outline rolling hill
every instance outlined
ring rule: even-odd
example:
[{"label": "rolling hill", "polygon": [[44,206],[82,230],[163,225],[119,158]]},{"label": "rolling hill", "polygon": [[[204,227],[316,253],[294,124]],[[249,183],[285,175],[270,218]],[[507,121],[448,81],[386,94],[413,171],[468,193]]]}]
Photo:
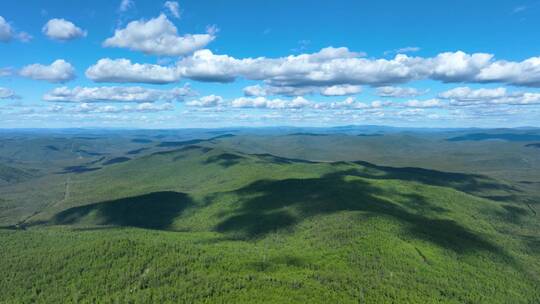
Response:
[{"label": "rolling hill", "polygon": [[358,303],[534,303],[540,301],[540,238],[540,223],[533,205],[496,198],[517,196],[521,190],[511,184],[482,175],[447,172],[423,168],[382,166],[363,161],[320,161],[278,156],[260,151],[249,153],[230,148],[229,142],[239,138],[226,138],[221,142],[199,141],[174,146],[169,150],[151,152],[90,171],[57,175],[61,185],[47,203],[40,204],[15,228],[0,230],[2,243],[0,271],[6,275],[0,283],[0,292],[5,302],[194,302],[217,303],[229,302]]},{"label": "rolling hill", "polygon": [[21,169],[1,164],[0,165],[0,185],[4,185],[22,182],[27,180],[33,177],[33,173],[26,170]]}]

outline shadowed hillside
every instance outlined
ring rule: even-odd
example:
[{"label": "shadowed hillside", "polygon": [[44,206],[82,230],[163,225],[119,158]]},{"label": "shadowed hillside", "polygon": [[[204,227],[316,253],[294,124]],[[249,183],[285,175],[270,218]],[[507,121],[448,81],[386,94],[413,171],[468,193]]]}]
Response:
[{"label": "shadowed hillside", "polygon": [[448,210],[430,202],[426,198],[416,194],[396,194],[401,197],[396,200],[402,203],[398,204],[392,200],[384,198],[388,193],[360,179],[351,178],[348,171],[324,175],[320,178],[310,179],[289,179],[274,181],[265,180],[256,182],[236,191],[240,197],[248,197],[234,215],[229,217],[217,226],[218,231],[239,231],[244,232],[250,237],[259,237],[264,234],[288,227],[307,217],[346,211],[362,211],[374,216],[391,217],[407,226],[408,233],[415,238],[420,238],[446,248],[459,252],[480,250],[499,251],[497,247],[480,236],[451,220],[445,219],[436,219],[416,213],[420,212],[445,214]]},{"label": "shadowed hillside", "polygon": [[157,229],[168,229],[175,217],[179,216],[184,209],[193,204],[186,194],[174,192],[156,192],[138,196],[106,202],[92,204],[65,210],[55,215],[51,223],[60,225],[88,223],[100,225],[128,226],[135,227]]}]

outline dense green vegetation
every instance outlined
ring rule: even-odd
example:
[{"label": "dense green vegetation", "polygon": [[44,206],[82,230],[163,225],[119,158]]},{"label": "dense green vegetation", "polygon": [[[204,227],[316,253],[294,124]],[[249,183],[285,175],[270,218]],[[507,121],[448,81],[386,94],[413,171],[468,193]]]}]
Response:
[{"label": "dense green vegetation", "polygon": [[[390,165],[405,160],[406,154],[378,165],[341,155],[349,151],[360,154],[384,145],[388,147],[406,141],[406,149],[436,141],[432,135],[400,135],[366,136],[336,135],[320,136],[299,132],[293,135],[228,136],[207,140],[167,137],[165,147],[138,134],[122,137],[125,146],[112,148],[95,139],[90,152],[107,153],[106,157],[88,154],[83,159],[59,158],[60,167],[83,166],[96,169],[70,172],[38,165],[43,175],[0,187],[0,221],[6,229],[0,229],[0,303],[94,303],[98,302],[123,303],[329,303],[540,303],[540,221],[537,214],[537,193],[531,190],[539,177],[528,171],[528,184],[511,178],[516,174],[504,174],[506,163],[476,166],[502,172],[494,178],[490,175],[456,172],[470,160],[458,161],[457,147],[448,149],[456,170],[443,171],[444,162],[434,167],[440,156],[425,157],[423,168]],[[448,142],[441,135],[440,146],[458,145],[464,155],[479,153],[481,143]],[[527,149],[514,143],[488,142],[487,147],[497,143],[504,147],[489,157],[506,157],[514,149]],[[531,166],[540,162],[540,155],[524,154],[515,157],[529,157]],[[417,162],[417,156],[411,156],[411,165]],[[399,153],[392,149],[386,155]]]},{"label": "dense green vegetation", "polygon": [[25,170],[20,169],[0,164],[0,185],[11,184],[21,182],[29,179],[32,177],[32,173]]}]

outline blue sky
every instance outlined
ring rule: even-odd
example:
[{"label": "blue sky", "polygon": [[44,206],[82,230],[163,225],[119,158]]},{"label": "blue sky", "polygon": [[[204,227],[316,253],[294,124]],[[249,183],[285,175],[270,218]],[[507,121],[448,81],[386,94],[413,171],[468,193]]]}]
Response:
[{"label": "blue sky", "polygon": [[155,128],[291,125],[314,126],[357,124],[432,127],[493,127],[540,126],[540,1],[173,1],[119,0],[115,1],[26,1],[24,6],[11,1],[1,1],[0,9],[0,127],[122,127]]}]

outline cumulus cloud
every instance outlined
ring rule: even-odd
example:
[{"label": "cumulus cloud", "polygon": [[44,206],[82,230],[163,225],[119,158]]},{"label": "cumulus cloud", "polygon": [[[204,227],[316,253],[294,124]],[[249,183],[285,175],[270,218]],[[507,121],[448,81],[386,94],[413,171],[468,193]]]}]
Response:
[{"label": "cumulus cloud", "polygon": [[[155,112],[170,111],[174,109],[174,105],[171,103],[156,104],[150,103],[143,103],[131,108],[135,109],[132,111],[139,112],[147,112],[145,113],[151,112]],[[125,112],[126,107],[130,107],[125,105],[124,110]]]},{"label": "cumulus cloud", "polygon": [[[231,82],[240,77],[251,80],[262,80],[276,92],[278,86],[289,92],[281,95],[299,95],[295,91],[313,92],[315,88],[333,87],[329,92],[345,93],[344,88],[355,90],[362,84],[377,86],[388,84],[402,83],[414,80],[431,78],[447,82],[472,80],[473,75],[482,61],[487,65],[491,59],[490,55],[477,54],[469,55],[462,52],[440,54],[433,58],[411,57],[401,54],[390,60],[386,59],[372,59],[362,58],[363,54],[350,51],[346,48],[336,48],[330,47],[311,54],[305,54],[276,58],[268,58],[264,57],[239,59],[226,55],[217,55],[207,49],[195,51],[192,55],[182,58],[176,65],[177,76],[205,82],[219,82],[224,83]],[[139,78],[143,78],[144,74],[139,74]]]},{"label": "cumulus cloud", "polygon": [[254,86],[249,86],[244,88],[244,95],[249,97],[256,96],[280,95],[285,96],[301,96],[314,93],[320,91],[320,89],[315,87],[300,87],[282,86],[278,87],[270,86],[252,85]]},{"label": "cumulus cloud", "polygon": [[475,81],[477,77],[483,69],[489,67],[492,62],[493,56],[492,54],[482,53],[468,54],[461,51],[456,52],[446,52],[439,54],[434,58],[426,59],[424,64],[428,70],[428,74],[431,78],[445,82],[454,82]]},{"label": "cumulus cloud", "polygon": [[50,65],[34,64],[23,67],[20,71],[19,74],[24,77],[30,78],[36,80],[42,80],[47,81],[53,83],[61,83],[66,82],[72,80],[76,77],[74,67],[68,62],[62,59],[58,59]]},{"label": "cumulus cloud", "polygon": [[143,20],[130,22],[124,29],[117,29],[113,37],[107,39],[103,42],[103,46],[108,47],[113,47],[126,48],[148,54],[166,56],[181,56],[186,55],[203,48],[215,39],[215,28],[209,27],[206,34],[189,34],[182,36],[178,35],[177,29],[171,21],[163,14],[147,21]]},{"label": "cumulus cloud", "polygon": [[170,13],[172,15],[176,18],[180,18],[180,8],[178,2],[174,1],[166,1],[164,4],[164,6]]},{"label": "cumulus cloud", "polygon": [[375,108],[379,108],[391,106],[394,104],[390,101],[383,101],[378,100],[371,102],[371,107]]},{"label": "cumulus cloud", "polygon": [[412,99],[414,100],[409,100],[403,104],[403,105],[407,107],[420,108],[432,108],[443,107],[443,103],[438,99],[434,98],[432,99],[424,100],[420,100]]},{"label": "cumulus cloud", "polygon": [[400,111],[396,113],[398,117],[399,116],[404,117],[423,116],[425,115],[425,110],[423,109],[409,109],[401,111]]},{"label": "cumulus cloud", "polygon": [[385,97],[397,97],[395,98],[413,97],[418,96],[427,93],[427,90],[419,90],[415,88],[404,87],[384,86],[383,87],[379,87],[376,89],[376,93],[378,96]]},{"label": "cumulus cloud", "polygon": [[17,99],[21,98],[17,95],[16,95],[14,91],[8,88],[0,87],[0,99]]},{"label": "cumulus cloud", "polygon": [[77,38],[86,36],[87,32],[78,27],[71,22],[64,19],[55,18],[48,21],[43,27],[42,32],[51,39],[62,41],[72,40]]},{"label": "cumulus cloud", "polygon": [[[350,51],[346,48],[334,48],[330,47],[313,54],[304,54],[279,58],[269,58],[263,57],[239,59],[226,55],[217,55],[206,49],[197,51],[191,56],[184,58],[178,62],[178,69],[183,76],[194,80],[214,82],[232,82],[238,77],[255,80],[264,80],[271,86],[293,86],[297,87],[314,85],[319,86],[323,85],[327,86],[348,83],[333,79],[336,71],[330,71],[330,64],[336,60],[365,60],[356,57],[362,55]],[[329,72],[320,70],[320,68]]]},{"label": "cumulus cloud", "polygon": [[236,59],[227,55],[215,55],[209,50],[206,49],[197,51],[191,56],[183,58],[177,65],[179,73],[183,76],[191,79],[206,82],[219,82],[224,83],[234,81],[237,77],[241,75],[248,65],[254,64],[256,60],[252,59]]},{"label": "cumulus cloud", "polygon": [[202,107],[215,107],[221,105],[223,102],[223,98],[220,96],[214,95],[210,95],[208,96],[204,96],[198,99],[189,101],[185,103],[189,106]]},{"label": "cumulus cloud", "polygon": [[72,89],[65,87],[56,88],[44,95],[42,100],[54,102],[77,102],[84,103],[107,102],[125,102],[150,103],[160,101],[170,102],[177,101],[182,101],[187,96],[191,96],[195,93],[188,87],[186,86],[181,88],[176,88],[169,90],[159,90],[140,87],[76,87]]},{"label": "cumulus cloud", "polygon": [[88,78],[96,82],[136,83],[164,84],[169,83],[180,81],[180,76],[176,69],[174,68],[150,64],[145,64],[131,63],[131,61],[127,59],[117,59],[115,60],[107,58],[99,60],[96,64],[88,68],[85,73]]},{"label": "cumulus cloud", "polygon": [[458,87],[453,89],[440,93],[438,97],[450,100],[451,105],[462,106],[480,105],[489,104],[525,105],[540,104],[540,93],[528,92],[508,92],[506,88],[501,87],[497,88],[488,88],[472,89],[468,87]]},{"label": "cumulus cloud", "polygon": [[272,95],[295,96],[301,96],[309,94],[318,93],[325,96],[341,96],[357,94],[361,92],[362,90],[361,86],[349,85],[340,85],[325,87],[315,87],[311,86],[307,87],[279,86],[268,86],[255,85],[251,86],[245,87],[243,91],[245,96],[265,96]]},{"label": "cumulus cloud", "polygon": [[320,89],[315,87],[305,87],[283,86],[269,86],[271,87],[267,87],[267,95],[278,95],[291,97],[307,95],[308,94],[313,94],[320,91]]},{"label": "cumulus cloud", "polygon": [[0,17],[0,41],[3,42],[10,42],[13,37],[13,30],[10,24],[1,16]]},{"label": "cumulus cloud", "polygon": [[73,107],[67,107],[57,106],[50,108],[50,112],[61,113],[81,113],[85,114],[90,113],[100,114],[129,113],[154,113],[159,112],[170,111],[174,110],[174,105],[171,103],[156,104],[154,103],[142,103],[134,106],[130,105],[121,106],[109,105],[98,105],[90,103],[83,103]]},{"label": "cumulus cloud", "polygon": [[410,82],[414,80],[430,79],[445,82],[503,82],[511,84],[529,86],[540,86],[540,57],[535,57],[519,62],[497,61],[492,54],[482,53],[467,54],[461,51],[440,53],[434,57],[426,58],[398,54],[392,59],[373,59],[363,58],[361,53],[350,52],[347,48],[338,48],[328,47],[316,53],[274,58],[263,57],[238,59],[227,55],[217,55],[208,50],[200,50],[178,62],[178,69],[182,76],[200,81],[229,82],[241,77],[252,80],[264,80],[269,86],[289,86],[293,87],[351,85],[368,85],[377,86]]},{"label": "cumulus cloud", "polygon": [[215,107],[220,106],[236,108],[247,108],[270,109],[274,110],[295,109],[330,110],[356,110],[360,109],[369,110],[380,109],[386,107],[390,107],[394,105],[391,101],[382,101],[378,100],[367,103],[356,101],[354,97],[349,97],[342,101],[330,102],[317,102],[298,96],[292,99],[270,98],[263,96],[241,97],[226,101],[220,96],[210,95],[185,103],[190,106],[203,107]]},{"label": "cumulus cloud", "polygon": [[520,62],[503,61],[503,60],[494,62],[485,68],[477,75],[477,79],[481,82],[499,82],[512,84],[521,86],[540,87],[540,57],[532,57]]},{"label": "cumulus cloud", "polygon": [[326,108],[331,109],[366,109],[370,108],[370,105],[366,103],[357,101],[353,97],[349,97],[344,100],[345,101],[334,102],[327,104],[319,104],[318,103],[317,108],[322,109]]},{"label": "cumulus cloud", "polygon": [[1,16],[0,17],[0,42],[4,42],[5,43],[9,42],[14,39],[16,39],[22,42],[29,42],[33,37],[27,33],[25,32],[19,32],[17,33],[13,28],[10,23]]},{"label": "cumulus cloud", "polygon": [[231,106],[237,108],[255,108],[278,109],[297,109],[309,107],[313,105],[312,102],[302,97],[297,97],[291,100],[277,99],[268,99],[264,97],[256,97],[252,98],[248,97],[241,97],[235,99],[231,101]]},{"label": "cumulus cloud", "polygon": [[508,94],[506,88],[499,88],[489,89],[483,88],[474,90],[468,87],[458,87],[441,93],[440,92],[439,97],[447,99],[452,99],[464,101],[469,101],[486,100],[500,98],[504,97]]},{"label": "cumulus cloud", "polygon": [[391,106],[394,104],[389,101],[380,101],[378,100],[370,102],[362,102],[358,101],[353,97],[347,97],[345,100],[341,101],[326,103],[317,103],[315,106],[316,109],[332,109],[336,110],[337,109],[358,110],[379,109],[385,107]]},{"label": "cumulus cloud", "polygon": [[301,97],[297,97],[291,100],[285,99],[271,99],[263,97],[255,97],[253,98],[243,97],[235,99],[231,102],[231,107],[252,108],[283,109],[295,109],[308,108],[316,110],[338,110],[343,109],[352,110],[365,109],[363,110],[376,109],[392,106],[394,104],[389,101],[373,101],[369,103],[356,101],[355,97],[347,97],[344,101],[330,102],[315,102]]},{"label": "cumulus cloud", "polygon": [[245,87],[243,90],[245,96],[251,97],[254,96],[266,96],[267,94],[267,88],[263,87],[259,85],[253,85],[251,86]]},{"label": "cumulus cloud", "polygon": [[324,88],[321,90],[321,94],[325,96],[341,96],[357,94],[361,92],[362,90],[361,86],[355,85],[335,85],[328,87]]},{"label": "cumulus cloud", "polygon": [[[232,82],[239,78],[259,81],[263,81],[264,85],[247,87],[244,91],[247,96],[265,96],[272,95],[299,96],[315,93],[333,96],[353,94],[359,91],[362,84],[377,87],[377,91],[380,96],[391,97],[414,97],[427,92],[409,88],[396,88],[394,85],[417,80],[434,80],[446,83],[479,83],[496,82],[522,86],[540,87],[540,57],[533,57],[520,62],[514,62],[495,60],[492,54],[483,53],[445,52],[429,58],[415,57],[399,54],[392,59],[380,59],[364,58],[361,53],[352,52],[346,48],[336,48],[330,47],[311,54],[304,54],[275,58],[260,57],[239,59],[228,55],[218,55],[207,49],[195,51],[192,55],[181,58],[174,66],[165,66],[145,64],[133,64],[127,59],[112,60],[103,59],[87,70],[87,76],[96,81],[166,83],[177,81],[182,78],[205,82]],[[137,72],[132,71],[137,66]]]},{"label": "cumulus cloud", "polygon": [[292,86],[296,87],[311,86],[360,85],[360,84],[379,85],[390,83],[400,83],[428,76],[431,71],[430,67],[431,63],[422,58],[397,55],[393,60],[381,59],[364,59],[361,54],[350,51],[346,48],[337,48],[329,47],[312,54],[305,54],[276,58],[269,58],[265,57],[238,59],[225,55],[215,55],[209,50],[202,50],[195,52],[192,56],[182,59],[178,64],[179,70],[184,77],[202,81],[229,82],[234,80],[238,77],[254,80],[263,80],[273,86]]}]

